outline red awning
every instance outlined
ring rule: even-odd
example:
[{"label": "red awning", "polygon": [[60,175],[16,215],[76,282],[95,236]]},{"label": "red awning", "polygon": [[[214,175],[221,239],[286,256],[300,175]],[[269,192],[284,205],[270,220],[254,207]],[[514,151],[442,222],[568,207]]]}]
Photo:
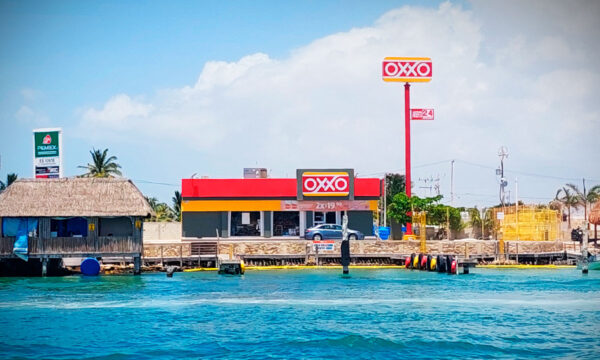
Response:
[{"label": "red awning", "polygon": [[[297,183],[296,179],[280,179],[269,178],[265,179],[182,179],[182,198],[252,198],[297,198]],[[355,181],[355,197],[363,197],[376,198],[380,196],[380,179],[374,178],[357,178]]]}]

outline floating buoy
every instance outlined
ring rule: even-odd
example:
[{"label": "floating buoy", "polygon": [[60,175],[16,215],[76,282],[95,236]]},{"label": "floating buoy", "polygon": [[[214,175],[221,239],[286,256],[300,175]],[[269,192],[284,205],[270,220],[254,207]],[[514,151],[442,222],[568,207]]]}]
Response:
[{"label": "floating buoy", "polygon": [[414,269],[418,269],[419,263],[419,256],[414,256],[414,258],[412,264],[412,268]]},{"label": "floating buoy", "polygon": [[457,272],[457,264],[456,260],[452,260],[451,265],[451,274],[456,274]]},{"label": "floating buoy", "polygon": [[80,266],[81,273],[84,275],[89,276],[96,276],[99,274],[100,270],[100,263],[94,258],[87,258],[82,261],[82,262]]},{"label": "floating buoy", "polygon": [[437,263],[436,267],[438,272],[446,272],[446,257],[441,255],[438,255]]},{"label": "floating buoy", "polygon": [[427,256],[426,256],[422,254],[419,256],[421,257],[420,262],[420,269],[422,270],[426,270],[427,268]]},{"label": "floating buoy", "polygon": [[411,261],[411,257],[406,257],[405,262],[405,266],[407,269],[410,268]]},{"label": "floating buoy", "polygon": [[430,271],[436,271],[437,258],[436,257],[432,257],[431,260],[429,268]]}]

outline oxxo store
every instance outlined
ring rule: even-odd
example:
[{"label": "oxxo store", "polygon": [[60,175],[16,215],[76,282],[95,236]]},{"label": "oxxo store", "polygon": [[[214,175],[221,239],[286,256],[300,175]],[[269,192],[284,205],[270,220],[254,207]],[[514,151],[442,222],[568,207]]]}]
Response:
[{"label": "oxxo store", "polygon": [[355,178],[353,169],[298,169],[295,178],[223,179],[182,179],[182,233],[184,239],[226,237],[224,238],[247,237],[276,237],[299,238],[303,236],[305,229],[323,223],[341,224],[344,213],[348,214],[349,228],[363,232],[367,236],[373,236],[373,218],[381,192],[381,180],[376,178]]}]

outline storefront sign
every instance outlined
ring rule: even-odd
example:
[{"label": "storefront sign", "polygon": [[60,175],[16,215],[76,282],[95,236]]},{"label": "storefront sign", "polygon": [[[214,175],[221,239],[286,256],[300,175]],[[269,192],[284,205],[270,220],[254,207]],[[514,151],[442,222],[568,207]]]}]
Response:
[{"label": "storefront sign", "polygon": [[302,190],[303,196],[348,196],[350,189],[350,175],[346,172],[305,172],[302,176]]},{"label": "storefront sign", "polygon": [[430,58],[391,57],[386,57],[382,64],[382,72],[383,80],[387,82],[429,82],[432,77],[432,63]]},{"label": "storefront sign", "polygon": [[411,120],[434,120],[434,109],[411,109]]},{"label": "storefront sign", "polygon": [[33,134],[34,147],[33,168],[34,176],[37,178],[59,178],[62,174],[62,131],[59,127],[55,129],[34,129]]},{"label": "storefront sign", "polygon": [[353,210],[355,211],[366,210],[372,210],[368,200],[356,200],[352,201],[350,200],[328,201],[305,201],[285,200],[281,202],[282,206],[280,210],[285,211],[341,211]]},{"label": "storefront sign", "polygon": [[335,242],[334,240],[315,240],[314,239],[313,244],[315,248],[318,252],[327,251],[333,251]]}]

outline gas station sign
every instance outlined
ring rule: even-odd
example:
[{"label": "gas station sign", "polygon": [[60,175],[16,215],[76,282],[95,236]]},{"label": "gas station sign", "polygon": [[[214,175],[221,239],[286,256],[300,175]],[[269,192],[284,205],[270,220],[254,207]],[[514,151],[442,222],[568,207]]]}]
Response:
[{"label": "gas station sign", "polygon": [[411,109],[411,120],[434,120],[434,109]]},{"label": "gas station sign", "polygon": [[419,57],[385,57],[382,66],[382,72],[383,80],[387,82],[429,82],[432,77],[432,63],[431,58]]},{"label": "gas station sign", "polygon": [[54,128],[52,129],[37,129],[33,130],[34,153],[33,162],[33,174],[35,178],[57,178],[62,177],[62,129],[58,128]]}]

